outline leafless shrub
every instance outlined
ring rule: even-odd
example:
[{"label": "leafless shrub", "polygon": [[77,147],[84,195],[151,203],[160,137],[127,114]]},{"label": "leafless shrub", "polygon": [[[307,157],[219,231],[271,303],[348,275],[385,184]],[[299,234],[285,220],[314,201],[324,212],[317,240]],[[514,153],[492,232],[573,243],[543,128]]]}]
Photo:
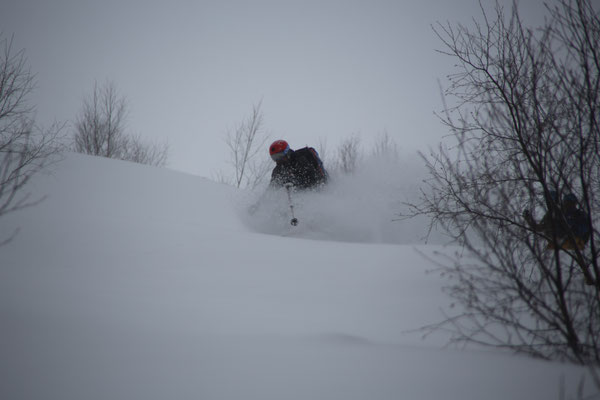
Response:
[{"label": "leafless shrub", "polygon": [[[504,348],[546,359],[565,359],[579,363],[598,363],[600,359],[600,273],[599,265],[600,173],[600,21],[589,0],[560,0],[559,5],[548,9],[550,17],[538,31],[525,28],[515,7],[507,17],[498,4],[493,19],[484,12],[482,22],[469,29],[463,26],[439,25],[435,30],[445,46],[445,53],[458,62],[458,72],[449,76],[447,94],[458,105],[447,109],[442,119],[450,129],[456,143],[450,151],[442,148],[425,158],[431,174],[430,190],[424,191],[422,202],[413,206],[413,215],[425,214],[464,247],[462,253],[443,262],[441,270],[452,279],[448,291],[460,306],[457,314],[425,330],[448,329],[453,335],[452,341]],[[549,210],[556,206],[552,193],[575,193],[591,227],[589,240],[584,248],[565,248],[555,229],[566,217],[562,210],[557,213],[549,233],[536,230],[521,217],[525,209]],[[573,241],[575,233],[569,227],[566,236]]]},{"label": "leafless shrub", "polygon": [[375,157],[380,158],[384,157],[388,158],[394,158],[398,157],[398,147],[395,141],[390,136],[386,130],[376,136],[373,146],[372,155]]},{"label": "leafless shrub", "polygon": [[163,144],[158,145],[145,142],[139,137],[126,132],[126,123],[128,115],[128,104],[125,98],[119,95],[115,84],[110,81],[101,86],[96,83],[91,96],[85,99],[81,110],[75,122],[74,150],[81,153],[129,161],[156,166],[164,166],[168,158],[168,144]]},{"label": "leafless shrub", "polygon": [[122,159],[125,160],[152,166],[163,167],[167,164],[168,158],[169,146],[167,142],[155,144],[150,143],[141,139],[139,135],[129,135],[125,137],[123,153],[121,155]]},{"label": "leafless shrub", "polygon": [[75,123],[76,132],[74,137],[75,151],[82,153],[105,157],[121,159],[124,151],[126,139],[125,126],[128,111],[126,99],[118,95],[115,83],[108,82],[103,87],[95,83],[92,95],[84,100],[82,109]]},{"label": "leafless shrub", "polygon": [[41,199],[35,199],[25,191],[25,187],[33,175],[45,167],[59,151],[58,138],[63,126],[57,123],[47,129],[37,128],[34,119],[35,107],[29,103],[28,97],[33,90],[35,84],[33,75],[28,68],[27,62],[24,51],[13,51],[13,38],[7,39],[0,34],[0,174],[0,216],[36,203]]},{"label": "leafless shrub", "polygon": [[361,156],[360,139],[357,135],[353,135],[342,140],[337,150],[337,156],[336,161],[334,164],[334,168],[344,174],[350,175],[354,173],[360,161]]},{"label": "leafless shrub", "polygon": [[237,125],[235,129],[228,131],[225,141],[230,151],[230,161],[233,167],[233,178],[230,178],[228,174],[220,173],[218,178],[220,182],[231,183],[237,188],[244,187],[252,189],[264,182],[271,168],[271,160],[266,157],[259,157],[259,154],[266,152],[266,144],[268,137],[264,130],[264,121],[263,114],[261,109],[262,101],[252,107],[252,114]]}]

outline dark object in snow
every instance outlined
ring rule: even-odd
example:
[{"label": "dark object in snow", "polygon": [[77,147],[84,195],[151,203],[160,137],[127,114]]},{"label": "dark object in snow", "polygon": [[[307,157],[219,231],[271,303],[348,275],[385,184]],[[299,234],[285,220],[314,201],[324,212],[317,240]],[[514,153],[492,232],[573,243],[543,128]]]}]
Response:
[{"label": "dark object in snow", "polygon": [[295,189],[304,189],[313,188],[326,183],[328,178],[328,175],[318,154],[314,148],[310,147],[301,148],[295,151],[291,149],[285,140],[277,140],[271,144],[269,151],[271,158],[277,163],[272,172],[270,187],[281,187],[288,183],[293,185]]}]

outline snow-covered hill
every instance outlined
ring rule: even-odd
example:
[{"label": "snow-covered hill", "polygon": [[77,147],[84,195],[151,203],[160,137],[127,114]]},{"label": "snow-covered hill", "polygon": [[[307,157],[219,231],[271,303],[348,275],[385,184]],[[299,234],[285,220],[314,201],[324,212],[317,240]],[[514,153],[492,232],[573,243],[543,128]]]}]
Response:
[{"label": "snow-covered hill", "polygon": [[248,217],[244,208],[254,197],[195,176],[123,162],[70,154],[48,174],[37,176],[30,188],[35,196],[48,196],[41,204],[1,218],[0,239],[20,229],[15,239],[0,249],[0,399],[54,399],[58,400],[129,399],[331,399],[558,399],[561,378],[572,392],[584,371],[576,367],[502,354],[442,349],[445,337],[422,341],[414,329],[442,318],[439,309],[447,304],[439,277],[425,272],[433,266],[419,254],[445,250],[437,245],[415,245],[415,227],[406,222],[392,222],[390,213],[397,205],[393,192],[381,193],[380,184],[392,191],[404,188],[371,176],[360,184],[339,181],[323,194],[295,196],[301,224],[296,232],[289,225],[286,204],[278,209],[272,198],[268,208]]}]

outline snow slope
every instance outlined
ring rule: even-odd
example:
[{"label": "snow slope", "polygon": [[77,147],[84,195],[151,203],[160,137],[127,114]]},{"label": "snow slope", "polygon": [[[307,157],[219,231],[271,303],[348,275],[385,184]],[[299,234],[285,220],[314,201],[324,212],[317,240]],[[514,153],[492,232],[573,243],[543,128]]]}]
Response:
[{"label": "snow slope", "polygon": [[[413,226],[381,217],[396,200],[375,194],[376,186],[360,192],[349,183],[339,182],[329,191],[315,197],[296,195],[302,230],[295,231],[288,224],[285,205],[278,213],[245,214],[249,196],[205,179],[168,170],[69,153],[49,174],[37,177],[31,186],[34,196],[48,196],[41,204],[1,218],[0,239],[20,229],[15,239],[0,249],[0,399],[57,399],[257,399],[557,399],[561,379],[572,392],[585,371],[577,367],[502,354],[442,349],[443,336],[423,342],[413,329],[441,319],[439,308],[446,305],[439,278],[425,272],[432,266],[420,254],[444,249],[436,245],[414,245]],[[368,234],[360,235],[360,221],[378,221],[368,226]],[[329,212],[314,217],[319,203]]]}]

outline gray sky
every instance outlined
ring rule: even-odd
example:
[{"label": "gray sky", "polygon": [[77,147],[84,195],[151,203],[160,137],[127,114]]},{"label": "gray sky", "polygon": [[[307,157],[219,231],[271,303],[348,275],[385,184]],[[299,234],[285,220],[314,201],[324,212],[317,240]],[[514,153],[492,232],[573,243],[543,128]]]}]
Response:
[{"label": "gray sky", "polygon": [[[295,148],[327,142],[328,151],[334,149],[343,138],[357,133],[367,149],[376,135],[385,131],[405,150],[422,149],[437,143],[446,132],[433,113],[441,108],[438,79],[444,84],[446,75],[452,72],[453,60],[434,52],[442,46],[430,27],[437,22],[469,22],[471,17],[480,15],[478,0],[422,0],[418,1],[366,0],[247,1],[239,0],[173,0],[165,1],[129,0],[0,0],[0,30],[6,35],[15,34],[15,46],[25,49],[32,70],[37,76],[38,87],[32,99],[38,108],[38,123],[46,125],[53,121],[73,121],[79,111],[83,98],[91,92],[95,82],[113,81],[130,104],[129,130],[153,141],[169,140],[170,148],[170,168],[208,177],[218,170],[227,169],[226,132],[251,113],[252,105],[262,100],[266,128],[272,139],[284,138]],[[520,7],[523,15],[535,16],[543,14],[542,0],[530,0]]]}]

